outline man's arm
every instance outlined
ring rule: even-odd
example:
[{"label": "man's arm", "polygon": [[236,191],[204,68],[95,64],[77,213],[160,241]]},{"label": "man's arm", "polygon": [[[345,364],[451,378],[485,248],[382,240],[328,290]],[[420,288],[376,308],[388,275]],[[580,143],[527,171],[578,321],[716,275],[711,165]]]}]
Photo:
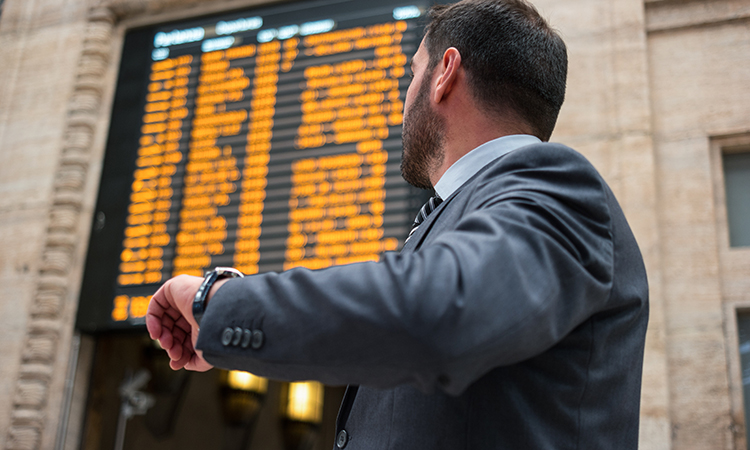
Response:
[{"label": "man's arm", "polygon": [[[485,173],[473,191],[460,221],[412,254],[385,254],[379,263],[361,263],[315,271],[296,269],[281,273],[269,273],[227,281],[211,300],[204,316],[197,345],[212,364],[281,379],[317,379],[330,384],[357,383],[385,387],[409,383],[428,391],[436,386],[456,394],[493,367],[512,364],[544,352],[593,314],[605,308],[612,282],[612,248],[609,212],[601,179],[583,158],[564,149],[520,155],[521,151],[504,157],[504,163]],[[262,331],[264,343],[258,348],[222,343],[222,335],[233,329]]]}]

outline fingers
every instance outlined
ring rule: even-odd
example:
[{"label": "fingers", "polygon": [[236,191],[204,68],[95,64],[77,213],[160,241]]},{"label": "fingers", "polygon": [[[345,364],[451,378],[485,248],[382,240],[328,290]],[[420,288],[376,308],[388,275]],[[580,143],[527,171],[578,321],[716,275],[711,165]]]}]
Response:
[{"label": "fingers", "polygon": [[159,339],[161,345],[166,351],[168,355],[171,360],[178,360],[182,357],[183,351],[183,344],[179,341],[175,340],[171,334],[166,335]]},{"label": "fingers", "polygon": [[170,309],[170,306],[165,293],[168,288],[168,281],[157,290],[157,292],[152,297],[149,303],[146,316],[146,323],[149,334],[152,339],[157,339],[162,335],[163,321],[162,319],[166,313],[166,311]]},{"label": "fingers", "polygon": [[201,351],[195,349],[192,342],[188,340],[181,344],[181,349],[182,353],[180,358],[170,360],[170,367],[174,370],[178,370],[182,368],[188,370],[204,372],[214,367],[204,359]]},{"label": "fingers", "polygon": [[166,351],[170,359],[170,365],[173,370],[183,369],[205,371],[212,367],[194,348],[194,343],[197,339],[198,327],[192,315],[192,304],[193,298],[202,280],[201,278],[182,275],[171,279],[161,286],[153,296],[149,305],[146,317],[146,323],[151,339],[158,339],[161,345]]},{"label": "fingers", "polygon": [[191,340],[191,333],[185,331],[178,327],[174,327],[172,331],[164,340],[172,345],[165,346],[164,343],[162,346],[166,349],[171,360],[180,360],[182,357],[186,347],[188,346],[192,347]]},{"label": "fingers", "polygon": [[195,350],[191,339],[187,335],[184,341],[175,340],[173,346],[167,351],[170,358],[170,367],[175,370],[183,369],[204,372],[214,367],[206,361],[202,356],[202,352]]},{"label": "fingers", "polygon": [[[159,339],[162,333],[162,327],[161,320],[155,315],[147,312],[145,319],[148,332],[151,339],[154,340]],[[151,309],[150,305],[148,309]]]},{"label": "fingers", "polygon": [[180,354],[180,358],[172,358],[170,354],[171,361],[170,362],[170,367],[174,370],[178,370],[185,367],[192,358],[192,354],[188,351],[184,351],[185,349],[181,346]]},{"label": "fingers", "polygon": [[157,339],[162,333],[162,319],[164,312],[163,308],[155,301],[152,299],[149,303],[145,320],[148,332],[151,339]]},{"label": "fingers", "polygon": [[162,325],[162,333],[158,338],[162,346],[167,352],[171,360],[179,361],[183,356],[184,350],[186,346],[192,347],[192,341],[197,335],[192,328],[183,317],[179,317],[175,322],[170,315],[165,314],[162,318],[161,327]]}]

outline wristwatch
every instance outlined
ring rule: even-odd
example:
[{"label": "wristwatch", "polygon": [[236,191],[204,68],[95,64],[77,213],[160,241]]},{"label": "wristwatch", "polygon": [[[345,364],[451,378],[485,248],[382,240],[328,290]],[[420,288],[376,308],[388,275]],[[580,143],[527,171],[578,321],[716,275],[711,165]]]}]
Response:
[{"label": "wristwatch", "polygon": [[241,278],[245,276],[239,270],[228,267],[216,267],[211,271],[206,273],[204,280],[198,289],[194,297],[192,310],[194,318],[199,325],[206,308],[206,300],[209,292],[215,281],[225,278]]}]

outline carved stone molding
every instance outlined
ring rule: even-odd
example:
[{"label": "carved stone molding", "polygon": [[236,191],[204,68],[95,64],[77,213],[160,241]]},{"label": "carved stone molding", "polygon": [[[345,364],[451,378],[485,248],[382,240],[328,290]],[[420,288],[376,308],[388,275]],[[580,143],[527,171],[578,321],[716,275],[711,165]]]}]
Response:
[{"label": "carved stone molding", "polygon": [[733,23],[747,23],[750,19],[750,4],[744,0],[723,0],[701,1],[673,0],[653,0],[645,2],[645,9],[646,29],[648,33],[672,32],[694,28],[718,26]]},{"label": "carved stone molding", "polygon": [[[108,9],[120,20],[145,14],[149,14],[185,8],[200,4],[210,3],[205,0],[103,0],[102,3]],[[222,2],[212,2],[216,4]]]},{"label": "carved stone molding", "polygon": [[206,0],[90,0],[94,6],[89,12],[72,94],[68,102],[67,115],[51,197],[46,235],[23,347],[21,365],[15,384],[10,424],[5,445],[5,450],[36,450],[41,448],[43,442],[51,442],[48,433],[55,433],[60,411],[50,409],[50,388],[55,380],[65,376],[66,370],[57,363],[59,352],[70,344],[67,338],[72,324],[65,321],[66,302],[72,302],[78,289],[74,268],[84,262],[75,260],[82,250],[81,228],[88,217],[83,217],[84,198],[90,167],[98,163],[93,148],[96,132],[105,132],[100,128],[104,95],[109,89],[107,72],[113,68],[112,56],[115,28],[121,20],[191,7],[201,4],[231,3],[239,0],[210,1]]},{"label": "carved stone molding", "polygon": [[101,7],[90,11],[72,94],[68,104],[64,136],[56,172],[42,257],[21,357],[21,366],[16,380],[9,428],[5,446],[9,450],[39,450],[44,434],[56,431],[52,421],[56,420],[59,412],[49,410],[50,387],[53,378],[65,373],[65,367],[55,367],[60,348],[64,327],[71,327],[63,318],[65,302],[72,301],[71,293],[77,290],[71,276],[80,244],[79,233],[87,172],[91,164],[93,138],[101,111],[106,76],[110,63],[113,31],[116,23],[115,15],[109,8]]}]

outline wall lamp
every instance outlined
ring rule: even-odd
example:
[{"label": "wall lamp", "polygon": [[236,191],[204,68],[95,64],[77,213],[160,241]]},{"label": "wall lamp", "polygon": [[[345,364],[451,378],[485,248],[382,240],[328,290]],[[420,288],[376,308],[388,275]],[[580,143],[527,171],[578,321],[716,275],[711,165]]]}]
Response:
[{"label": "wall lamp", "polygon": [[283,419],[283,428],[284,446],[286,450],[309,450],[313,448],[316,442],[323,417],[324,389],[322,383],[311,381],[289,383],[286,388],[282,397],[281,407]]},{"label": "wall lamp", "polygon": [[222,370],[220,376],[221,407],[224,419],[229,425],[246,427],[254,423],[260,411],[268,386],[268,380],[247,372]]}]

